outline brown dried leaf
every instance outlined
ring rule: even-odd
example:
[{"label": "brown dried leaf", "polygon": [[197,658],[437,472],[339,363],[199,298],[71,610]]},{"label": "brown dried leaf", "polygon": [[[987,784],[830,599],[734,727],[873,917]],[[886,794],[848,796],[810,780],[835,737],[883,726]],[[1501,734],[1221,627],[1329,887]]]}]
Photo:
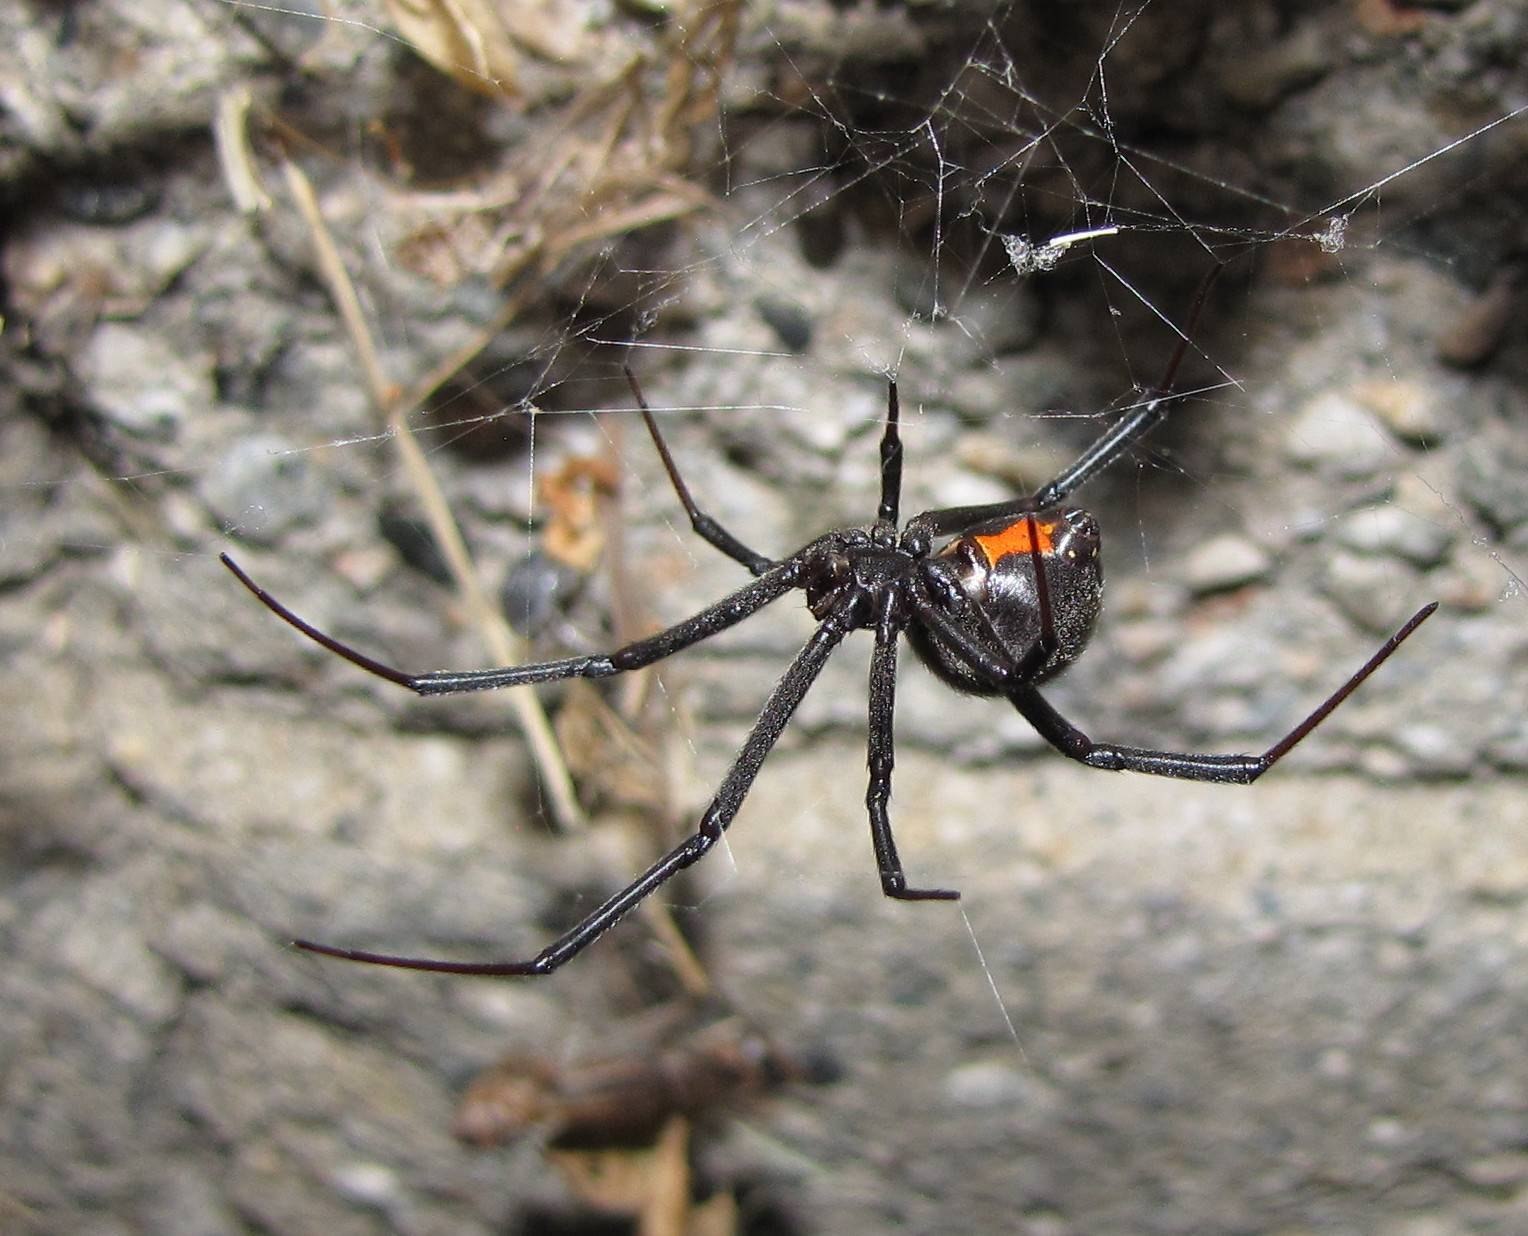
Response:
[{"label": "brown dried leaf", "polygon": [[1428,15],[1416,5],[1393,0],[1356,0],[1355,10],[1358,24],[1369,33],[1382,36],[1399,36],[1418,32],[1426,25]]},{"label": "brown dried leaf", "polygon": [[559,0],[499,0],[497,7],[511,36],[528,52],[544,60],[566,63],[580,59],[583,48],[583,28],[580,13],[573,5]]},{"label": "brown dried leaf", "polygon": [[607,806],[636,811],[647,817],[663,818],[667,804],[667,788],[660,755],[651,742],[638,734],[611,708],[587,682],[571,684],[554,723],[559,744],[569,757],[569,767],[588,800]]},{"label": "brown dried leaf", "polygon": [[538,1129],[558,1149],[593,1149],[648,1145],[677,1117],[694,1118],[760,1098],[782,1084],[808,1078],[807,1066],[785,1054],[738,1019],[730,1018],[683,1036],[674,1045],[661,1048],[645,1041],[627,1055],[562,1064],[531,1056],[511,1055],[474,1078],[463,1095],[453,1127],[458,1138],[479,1145],[499,1144]]},{"label": "brown dried leaf", "polygon": [[384,0],[398,35],[424,58],[465,87],[492,97],[511,98],[519,96],[519,52],[511,35],[489,0]]},{"label": "brown dried leaf", "polygon": [[542,547],[548,555],[584,573],[590,571],[598,560],[604,544],[604,532],[599,515],[600,505],[616,492],[620,477],[609,458],[579,456],[570,459],[554,473],[544,475],[538,482],[536,495],[549,517],[542,535]]},{"label": "brown dried leaf", "polygon": [[632,1215],[640,1214],[648,1204],[654,1177],[659,1168],[659,1153],[651,1148],[613,1150],[548,1151],[546,1157],[563,1177],[570,1190],[586,1205],[606,1213]]}]

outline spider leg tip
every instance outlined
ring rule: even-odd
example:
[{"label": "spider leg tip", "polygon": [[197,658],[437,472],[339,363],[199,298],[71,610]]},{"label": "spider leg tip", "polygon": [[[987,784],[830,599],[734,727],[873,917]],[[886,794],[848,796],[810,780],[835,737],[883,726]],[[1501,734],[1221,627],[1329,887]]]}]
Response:
[{"label": "spider leg tip", "polygon": [[899,900],[914,901],[957,901],[961,899],[961,894],[958,890],[942,889],[903,888],[894,892],[888,891],[887,895]]},{"label": "spider leg tip", "polygon": [[294,938],[289,941],[289,947],[296,950],[334,958],[351,960],[355,959],[352,951],[302,938]]},{"label": "spider leg tip", "polygon": [[1398,641],[1407,638],[1419,628],[1421,624],[1434,615],[1440,607],[1440,602],[1436,599],[1422,606],[1400,629],[1394,638]]},{"label": "spider leg tip", "polygon": [[249,575],[228,552],[219,552],[219,561],[248,589],[258,595],[262,592]]}]

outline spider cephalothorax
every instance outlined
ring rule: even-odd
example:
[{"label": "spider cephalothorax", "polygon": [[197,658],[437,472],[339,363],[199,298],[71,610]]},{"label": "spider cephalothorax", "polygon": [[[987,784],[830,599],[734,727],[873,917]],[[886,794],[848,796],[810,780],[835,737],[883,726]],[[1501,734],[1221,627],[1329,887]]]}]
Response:
[{"label": "spider cephalothorax", "polygon": [[827,533],[786,558],[774,560],[747,547],[695,504],[633,379],[631,385],[667,474],[697,534],[758,577],[724,599],[666,630],[615,651],[516,667],[411,675],[373,659],[314,628],[255,584],[226,554],[222,561],[268,608],[316,642],[362,668],[425,696],[577,678],[600,678],[652,664],[731,627],[793,589],[801,589],[819,627],[783,674],[694,833],[570,930],[528,959],[466,963],[400,956],[298,941],[301,948],[354,961],[460,974],[527,975],[551,972],[580,952],[666,881],[704,855],[730,825],[775,741],[836,646],[855,629],[875,632],[870,671],[867,808],[880,881],[885,895],[906,900],[948,900],[959,896],[952,890],[908,886],[893,838],[889,815],[897,648],[902,633],[943,682],[963,691],[1005,698],[1061,753],[1088,766],[1200,781],[1248,784],[1268,770],[1357,688],[1437,607],[1424,606],[1300,724],[1259,756],[1179,753],[1096,742],[1056,712],[1036,687],[1081,654],[1100,610],[1099,526],[1090,514],[1060,505],[1073,490],[1127,451],[1164,416],[1173,399],[1168,392],[1186,344],[1180,343],[1157,390],[1128,411],[1061,474],[1033,494],[1002,503],[928,511],[899,528],[902,453],[896,385],[889,384],[887,423],[881,441],[881,500],[872,526]]}]

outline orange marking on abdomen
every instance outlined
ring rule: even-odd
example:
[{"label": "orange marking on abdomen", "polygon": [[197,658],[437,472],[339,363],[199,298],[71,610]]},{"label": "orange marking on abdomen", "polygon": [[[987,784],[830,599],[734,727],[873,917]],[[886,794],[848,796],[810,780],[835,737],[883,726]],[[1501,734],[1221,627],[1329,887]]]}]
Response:
[{"label": "orange marking on abdomen", "polygon": [[[985,535],[979,535],[972,538],[986,557],[989,566],[995,566],[1001,558],[1011,554],[1027,554],[1031,553],[1030,521],[1022,517],[999,531]],[[1058,527],[1057,521],[1035,519],[1033,524],[1038,538],[1038,552],[1043,555],[1054,552],[1054,535]]]}]

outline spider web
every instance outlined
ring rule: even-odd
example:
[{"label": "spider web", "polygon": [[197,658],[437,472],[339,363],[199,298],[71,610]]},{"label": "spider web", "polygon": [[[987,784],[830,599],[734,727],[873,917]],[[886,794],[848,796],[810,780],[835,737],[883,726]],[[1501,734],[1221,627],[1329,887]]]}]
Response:
[{"label": "spider web", "polygon": [[[28,859],[17,905],[54,908],[12,944],[26,976],[64,969],[160,1048],[180,1082],[164,1111],[221,1130],[215,1203],[272,1230],[502,1229],[543,1174],[532,1146],[490,1164],[451,1145],[443,1113],[459,1079],[518,1042],[567,1060],[612,1044],[649,1005],[681,996],[660,923],[633,916],[552,981],[485,988],[306,961],[271,948],[272,932],[428,954],[513,955],[584,914],[700,810],[812,619],[789,599],[630,688],[546,697],[583,823],[570,822],[502,697],[418,702],[315,654],[248,602],[214,561],[228,547],[299,613],[407,669],[571,654],[679,620],[747,578],[693,536],[640,428],[620,366],[631,363],[701,506],[769,555],[874,515],[886,376],[899,379],[907,459],[903,511],[998,500],[1039,485],[1162,379],[1201,280],[1224,267],[1174,384],[1185,397],[1164,427],[1075,496],[1105,527],[1106,612],[1089,653],[1047,693],[1094,737],[1181,750],[1262,750],[1422,603],[1440,597],[1444,611],[1264,783],[1241,791],[1088,773],[1046,748],[1006,705],[953,696],[903,654],[893,819],[911,881],[962,888],[959,910],[881,899],[864,832],[865,638],[846,641],[769,759],[726,847],[659,901],[725,997],[782,1042],[845,1061],[847,1080],[746,1116],[707,1167],[790,1195],[798,1231],[1371,1228],[1426,1210],[1469,1230],[1509,1230],[1528,1081],[1508,1043],[1523,1017],[1525,682],[1521,299],[1528,99],[1513,72],[1523,25],[1507,2],[1417,10],[1382,4],[827,5],[799,0],[765,8],[505,5],[370,5],[186,4],[158,24],[199,23],[201,78],[157,96],[218,127],[197,171],[156,169],[162,200],[127,243],[129,279],[90,314],[45,276],[50,231],[33,215],[6,271],[37,351],[69,376],[81,444],[7,487],[46,530],[7,538],[31,605],[15,623],[44,667],[18,681],[93,774],[118,832],[32,846],[89,855],[86,876]],[[136,1154],[102,1135],[138,1184],[198,1161],[166,1135]],[[54,540],[85,581],[66,625],[46,584]],[[72,639],[109,687],[45,677]],[[477,595],[454,576],[442,507],[459,528]],[[289,1211],[262,1190],[262,1160],[288,1181]],[[507,619],[526,646],[498,654],[486,629]],[[102,961],[92,931],[131,941]]]}]

